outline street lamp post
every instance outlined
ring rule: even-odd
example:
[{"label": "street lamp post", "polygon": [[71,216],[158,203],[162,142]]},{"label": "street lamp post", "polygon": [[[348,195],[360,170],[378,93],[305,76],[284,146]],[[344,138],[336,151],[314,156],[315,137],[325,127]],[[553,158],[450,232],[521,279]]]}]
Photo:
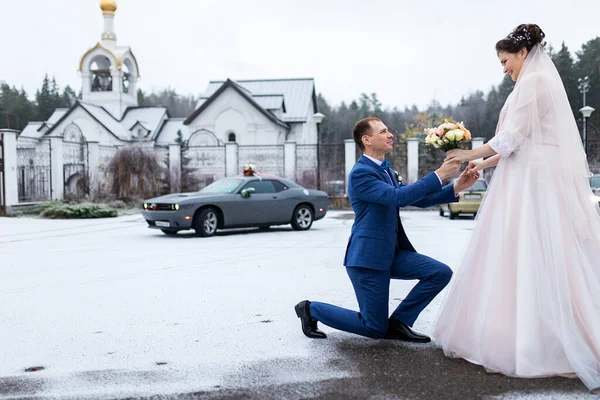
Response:
[{"label": "street lamp post", "polygon": [[583,117],[583,133],[584,149],[587,157],[588,150],[588,146],[587,125],[587,120],[595,110],[593,107],[587,106],[585,106],[579,110],[582,113]]},{"label": "street lamp post", "polygon": [[[579,110],[583,115],[583,139],[585,151],[587,156],[587,119],[591,114],[593,110],[588,112],[588,111],[584,112],[583,110],[586,109],[586,94],[589,90],[589,77],[585,76],[584,78],[578,78],[578,90],[582,93],[583,97],[583,108]],[[587,117],[586,115],[587,112]]]},{"label": "street lamp post", "polygon": [[319,147],[320,141],[320,125],[325,117],[325,115],[319,112],[316,112],[312,117],[315,122],[317,125],[317,144],[316,148],[317,154],[317,189],[319,190],[321,189],[320,180],[320,145]]},{"label": "street lamp post", "polygon": [[578,81],[578,87],[579,91],[583,94],[583,105],[585,108],[586,104],[586,93],[588,92],[589,88],[589,78],[590,77],[586,76],[583,78],[579,78]]}]

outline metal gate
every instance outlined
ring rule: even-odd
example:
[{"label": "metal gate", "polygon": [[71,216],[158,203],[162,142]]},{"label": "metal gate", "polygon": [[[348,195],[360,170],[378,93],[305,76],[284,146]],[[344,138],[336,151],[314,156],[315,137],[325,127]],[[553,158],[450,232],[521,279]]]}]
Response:
[{"label": "metal gate", "polygon": [[63,141],[63,161],[64,159],[63,170],[64,194],[66,198],[73,197],[78,197],[89,194],[88,159],[89,158],[87,142],[84,140],[81,142],[75,142]]},{"label": "metal gate", "polygon": [[19,136],[17,139],[17,165],[18,199],[19,202],[33,202],[50,200],[51,196],[51,167],[50,140],[24,137]]}]

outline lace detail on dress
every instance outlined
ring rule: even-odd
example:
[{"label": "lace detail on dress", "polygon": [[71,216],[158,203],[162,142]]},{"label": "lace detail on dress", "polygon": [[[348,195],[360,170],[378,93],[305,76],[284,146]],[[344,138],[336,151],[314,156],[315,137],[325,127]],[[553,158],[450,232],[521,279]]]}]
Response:
[{"label": "lace detail on dress", "polygon": [[503,158],[507,157],[515,150],[514,145],[508,136],[502,132],[498,132],[489,142],[488,140],[488,145],[498,154]]}]

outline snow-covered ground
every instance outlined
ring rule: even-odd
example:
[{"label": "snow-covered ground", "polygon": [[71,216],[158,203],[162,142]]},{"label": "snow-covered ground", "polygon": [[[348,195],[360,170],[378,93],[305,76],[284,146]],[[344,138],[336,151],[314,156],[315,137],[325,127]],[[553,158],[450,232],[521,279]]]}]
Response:
[{"label": "snow-covered ground", "polygon": [[[190,232],[171,237],[147,228],[140,215],[100,220],[47,220],[32,218],[0,218],[0,399],[34,396],[62,398],[113,398],[123,396],[182,393],[257,384],[313,381],[346,377],[351,373],[327,362],[337,357],[329,340],[315,341],[303,337],[293,306],[303,299],[318,300],[356,309],[356,299],[342,263],[352,219],[350,212],[332,211],[309,231],[297,232],[286,226],[265,231],[241,230],[222,232],[211,238],[197,238]],[[404,212],[401,217],[410,237],[417,250],[454,267],[474,225],[470,218],[451,221],[433,212]],[[287,369],[284,364],[275,374],[264,374],[247,366],[265,361],[293,358],[300,361]],[[439,303],[438,297],[414,325],[416,330],[429,334]],[[390,305],[394,308],[415,283],[393,281]],[[333,339],[353,336],[322,327]],[[26,368],[44,366],[42,371],[24,372]],[[312,368],[301,368],[302,360],[310,360]]]}]

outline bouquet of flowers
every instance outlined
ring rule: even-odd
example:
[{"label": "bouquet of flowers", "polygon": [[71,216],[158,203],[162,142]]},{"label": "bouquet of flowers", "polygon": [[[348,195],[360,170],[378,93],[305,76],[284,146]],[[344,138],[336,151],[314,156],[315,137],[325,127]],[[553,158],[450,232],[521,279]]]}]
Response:
[{"label": "bouquet of flowers", "polygon": [[465,128],[463,122],[457,123],[449,122],[446,119],[445,122],[437,127],[433,128],[427,128],[424,130],[427,135],[425,140],[426,144],[431,145],[436,148],[439,148],[447,152],[447,151],[458,148],[460,142],[471,140],[471,132]]},{"label": "bouquet of flowers", "polygon": [[256,173],[256,167],[252,164],[245,164],[242,169],[243,175],[244,176],[254,176]]}]

